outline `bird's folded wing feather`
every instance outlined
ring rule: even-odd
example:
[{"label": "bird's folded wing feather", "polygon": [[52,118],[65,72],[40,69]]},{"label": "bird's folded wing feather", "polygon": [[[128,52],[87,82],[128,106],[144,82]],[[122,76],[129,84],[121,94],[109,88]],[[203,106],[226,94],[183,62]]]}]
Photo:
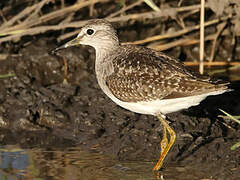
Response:
[{"label": "bird's folded wing feather", "polygon": [[205,79],[201,80],[186,69],[181,63],[176,60],[172,59],[165,55],[161,53],[157,54],[151,53],[149,55],[148,49],[141,49],[137,51],[130,52],[125,55],[116,57],[113,61],[114,72],[106,77],[106,84],[115,97],[123,101],[127,102],[150,101],[158,99],[164,99],[184,97],[206,93],[217,90],[217,88],[226,88],[225,86],[219,87],[211,83]]}]

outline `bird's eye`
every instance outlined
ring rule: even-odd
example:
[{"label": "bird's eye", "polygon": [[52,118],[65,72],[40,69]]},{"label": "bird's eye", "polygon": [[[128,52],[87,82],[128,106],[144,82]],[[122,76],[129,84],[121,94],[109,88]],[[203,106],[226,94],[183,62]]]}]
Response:
[{"label": "bird's eye", "polygon": [[86,31],[88,35],[92,35],[94,32],[94,30],[92,29],[87,29],[87,31]]}]

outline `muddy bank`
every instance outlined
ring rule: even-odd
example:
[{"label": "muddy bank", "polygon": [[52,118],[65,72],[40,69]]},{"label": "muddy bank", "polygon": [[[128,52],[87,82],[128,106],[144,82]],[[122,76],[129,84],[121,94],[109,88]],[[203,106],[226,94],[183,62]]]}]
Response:
[{"label": "muddy bank", "polygon": [[[100,89],[97,83],[94,71],[94,50],[88,47],[72,48],[62,51],[60,56],[49,55],[49,51],[55,47],[53,42],[49,43],[45,38],[20,49],[16,56],[9,55],[7,59],[0,62],[0,74],[5,74],[11,72],[16,74],[16,76],[0,79],[0,133],[1,144],[13,144],[18,143],[23,147],[59,147],[80,146],[88,150],[102,152],[122,160],[132,160],[157,161],[160,152],[161,126],[156,117],[136,114],[123,109],[112,102]],[[165,168],[170,164],[176,164],[180,166],[194,166],[203,172],[209,172],[220,179],[235,179],[240,176],[240,148],[231,152],[230,147],[240,139],[239,126],[230,120],[224,120],[217,117],[220,113],[218,107],[232,114],[236,114],[240,111],[239,90],[239,81],[232,84],[235,91],[214,97],[209,97],[198,106],[180,112],[169,114],[168,119],[171,125],[177,134],[176,142],[165,162]],[[64,77],[64,57],[68,64],[67,83],[63,83]]]}]

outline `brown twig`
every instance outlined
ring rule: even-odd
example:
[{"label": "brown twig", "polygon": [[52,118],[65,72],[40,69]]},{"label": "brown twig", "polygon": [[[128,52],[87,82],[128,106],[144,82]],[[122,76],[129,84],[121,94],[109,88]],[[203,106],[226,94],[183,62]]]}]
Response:
[{"label": "brown twig", "polygon": [[[198,44],[200,40],[199,39],[183,38],[182,39],[176,40],[172,42],[168,43],[161,44],[156,46],[147,46],[149,47],[159,51],[163,51],[177,46],[187,46],[195,44]],[[214,40],[215,36],[215,34],[211,35],[209,35],[203,40],[207,41],[210,40]]]},{"label": "brown twig", "polygon": [[204,25],[205,17],[204,19],[205,15],[205,0],[201,0],[201,4],[200,19],[200,53],[199,51],[200,55],[200,59],[199,70],[200,74],[203,74],[204,70],[204,63],[203,65],[204,57],[204,27],[205,29]]},{"label": "brown twig", "polygon": [[183,20],[184,19],[196,13],[198,13],[200,9],[193,9],[193,10],[186,13],[182,15]]},{"label": "brown twig", "polygon": [[209,62],[212,62],[214,58],[216,49],[217,40],[219,36],[223,31],[224,27],[226,26],[227,22],[226,21],[222,23],[217,26],[217,33],[216,33],[214,38],[212,47],[211,52],[210,59],[209,57]]},{"label": "brown twig", "polygon": [[63,0],[61,0],[61,8],[64,8],[65,6],[65,1]]},{"label": "brown twig", "polygon": [[3,14],[2,10],[0,10],[0,15],[3,20],[4,24],[5,22],[6,24],[7,20]]},{"label": "brown twig", "polygon": [[[239,66],[240,64],[240,62],[231,62],[221,61],[217,61],[215,62],[203,62],[204,65],[211,66]],[[190,62],[186,61],[188,62],[184,62],[184,65],[189,66],[199,66],[200,62]]]},{"label": "brown twig", "polygon": [[59,42],[66,39],[71,37],[74,36],[80,32],[80,30],[78,29],[76,30],[75,31],[60,35],[57,39],[58,43]]},{"label": "brown twig", "polygon": [[94,1],[96,0],[91,0],[91,4],[89,6],[89,16],[92,17],[94,13],[94,6],[96,2]]},{"label": "brown twig", "polygon": [[191,15],[196,13],[199,12],[199,9],[195,9],[182,15],[179,15],[177,21],[179,25],[183,28],[185,28],[184,18],[185,20],[185,18],[190,16]]}]

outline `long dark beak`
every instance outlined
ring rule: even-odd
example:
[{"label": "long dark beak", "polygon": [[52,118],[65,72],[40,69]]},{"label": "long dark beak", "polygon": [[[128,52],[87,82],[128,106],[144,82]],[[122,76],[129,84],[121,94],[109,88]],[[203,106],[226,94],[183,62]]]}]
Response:
[{"label": "long dark beak", "polygon": [[58,47],[51,51],[52,54],[53,52],[53,54],[62,49],[64,49],[70,47],[75,46],[80,44],[80,38],[78,37],[70,41],[59,47]]}]

